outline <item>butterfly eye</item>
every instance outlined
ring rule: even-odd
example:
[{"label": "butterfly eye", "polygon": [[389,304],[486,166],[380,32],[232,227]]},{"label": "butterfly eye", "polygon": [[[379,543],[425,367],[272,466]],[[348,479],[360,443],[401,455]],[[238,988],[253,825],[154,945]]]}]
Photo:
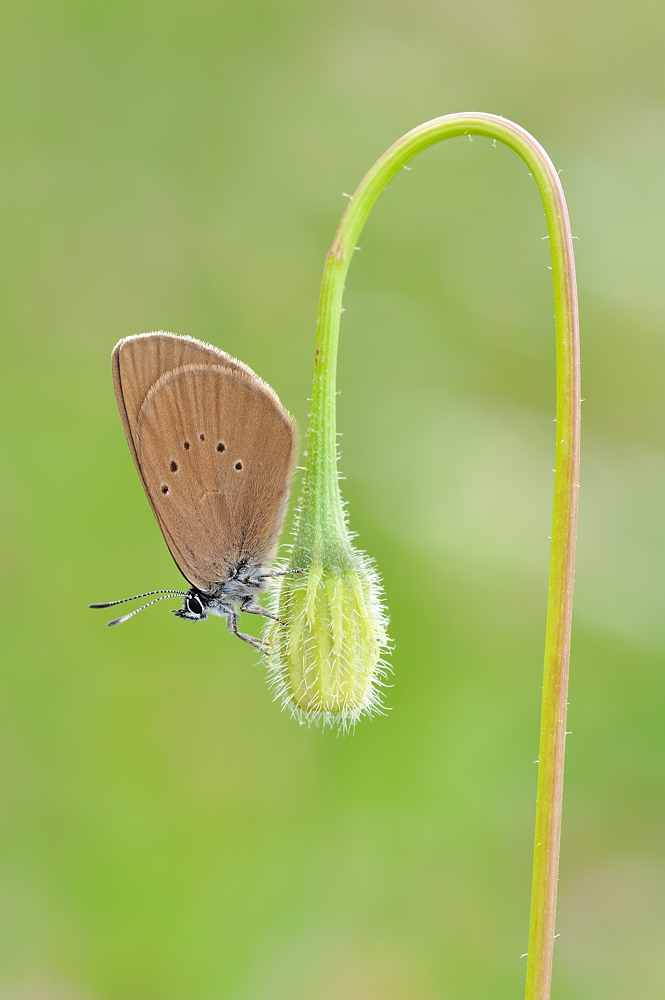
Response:
[{"label": "butterfly eye", "polygon": [[203,607],[199,599],[195,596],[190,596],[187,601],[187,610],[192,614],[199,617],[203,614]]}]

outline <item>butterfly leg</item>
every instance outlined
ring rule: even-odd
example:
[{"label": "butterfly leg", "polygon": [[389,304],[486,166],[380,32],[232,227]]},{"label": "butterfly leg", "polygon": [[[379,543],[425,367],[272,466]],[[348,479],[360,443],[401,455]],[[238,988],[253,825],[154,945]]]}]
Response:
[{"label": "butterfly leg", "polygon": [[227,628],[235,636],[253,646],[261,652],[265,653],[266,649],[263,643],[259,640],[249,635],[239,632],[237,626],[237,618],[235,614],[229,614],[227,618]]},{"label": "butterfly leg", "polygon": [[254,598],[250,597],[245,598],[241,604],[240,609],[243,612],[262,616],[285,625],[286,623],[281,619],[259,605],[252,604]]}]

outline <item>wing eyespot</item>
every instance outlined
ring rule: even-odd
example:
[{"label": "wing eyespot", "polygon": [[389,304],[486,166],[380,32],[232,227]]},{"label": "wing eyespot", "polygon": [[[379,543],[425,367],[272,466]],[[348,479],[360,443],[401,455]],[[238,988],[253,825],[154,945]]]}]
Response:
[{"label": "wing eyespot", "polygon": [[241,461],[237,461],[239,462],[236,462],[234,468],[239,471],[242,470],[243,466],[243,464]]}]

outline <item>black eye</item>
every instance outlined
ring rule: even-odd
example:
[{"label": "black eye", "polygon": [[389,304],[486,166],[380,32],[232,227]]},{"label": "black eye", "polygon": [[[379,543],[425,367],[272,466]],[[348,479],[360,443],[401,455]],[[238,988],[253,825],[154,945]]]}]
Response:
[{"label": "black eye", "polygon": [[195,596],[190,596],[188,599],[188,611],[193,614],[200,617],[203,613],[203,607],[199,599]]}]

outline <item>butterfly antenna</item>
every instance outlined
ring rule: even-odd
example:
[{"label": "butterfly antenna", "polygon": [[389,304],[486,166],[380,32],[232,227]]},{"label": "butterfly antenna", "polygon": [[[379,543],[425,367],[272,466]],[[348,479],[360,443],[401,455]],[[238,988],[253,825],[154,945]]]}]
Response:
[{"label": "butterfly antenna", "polygon": [[172,590],[157,590],[159,591],[147,592],[140,595],[111,602],[89,604],[89,608],[93,608],[95,609],[112,607],[118,604],[138,599],[142,599],[147,596],[151,596],[155,594],[159,594],[179,596],[186,596],[184,592]]},{"label": "butterfly antenna", "polygon": [[[185,596],[182,592],[171,592],[167,593],[164,593],[163,596],[155,598],[156,599],[136,609],[125,615],[106,623],[108,627],[123,623],[141,611],[160,601],[176,595]],[[114,602],[118,604],[123,602]]]}]

